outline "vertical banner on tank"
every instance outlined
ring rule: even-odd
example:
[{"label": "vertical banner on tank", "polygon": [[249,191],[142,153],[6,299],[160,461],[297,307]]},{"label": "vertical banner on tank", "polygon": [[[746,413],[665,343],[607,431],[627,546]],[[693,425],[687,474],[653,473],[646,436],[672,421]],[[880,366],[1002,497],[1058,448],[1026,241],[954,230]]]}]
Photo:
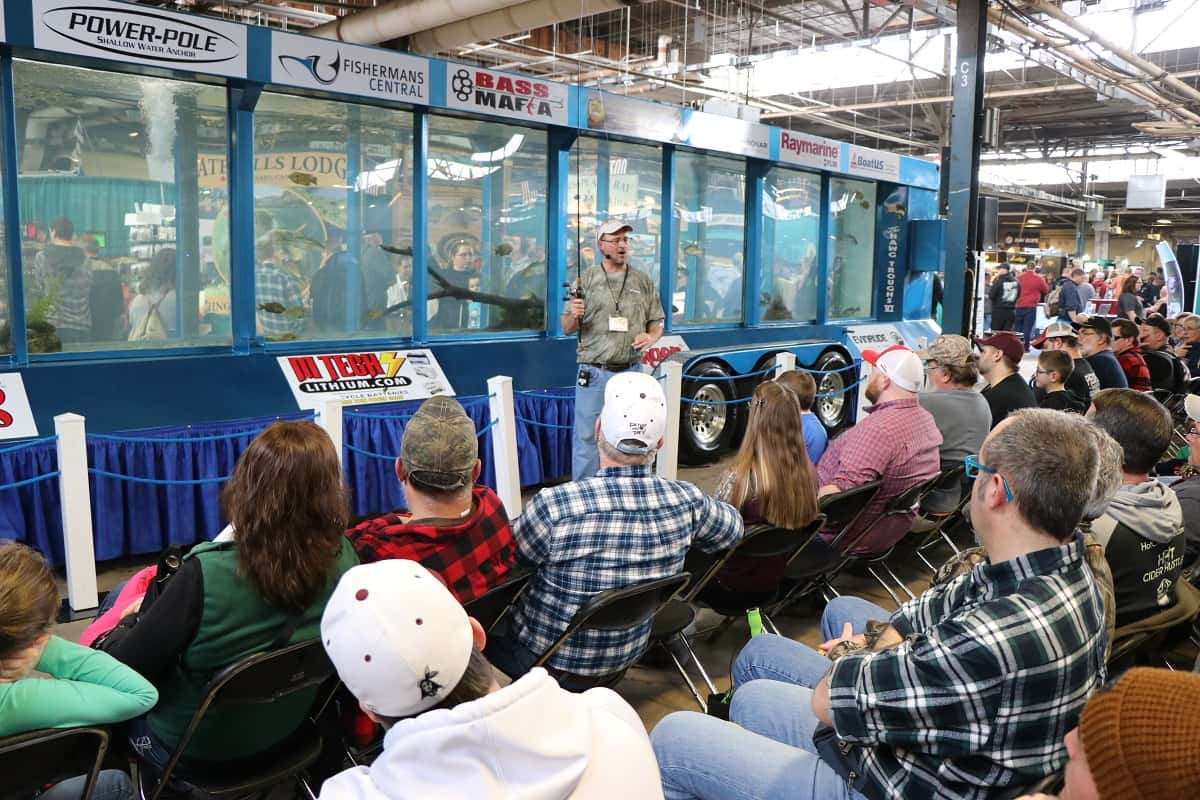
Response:
[{"label": "vertical banner on tank", "polygon": [[875,295],[876,320],[884,321],[895,321],[903,318],[904,281],[908,260],[908,240],[907,209],[909,188],[902,186],[880,184],[882,198],[877,215],[877,241],[875,263],[876,272]]},{"label": "vertical banner on tank", "polygon": [[1156,251],[1162,266],[1164,279],[1168,293],[1167,308],[1167,316],[1174,316],[1185,310],[1189,311],[1194,307],[1185,296],[1185,285],[1178,261],[1170,245],[1165,242],[1159,242],[1156,246]]}]

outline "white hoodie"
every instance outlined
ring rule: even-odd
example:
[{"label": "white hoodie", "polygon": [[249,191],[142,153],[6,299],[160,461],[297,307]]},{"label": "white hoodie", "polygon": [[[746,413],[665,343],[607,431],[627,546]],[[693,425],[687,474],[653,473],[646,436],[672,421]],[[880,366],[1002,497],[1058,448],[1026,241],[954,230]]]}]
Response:
[{"label": "white hoodie", "polygon": [[325,782],[319,800],[452,800],[659,800],[663,797],[658,767],[646,731],[633,709],[613,691],[600,688],[576,695],[563,689],[542,668],[536,668],[509,686],[482,698],[450,709],[437,709],[397,723],[385,736],[383,752],[372,765],[345,771]]}]

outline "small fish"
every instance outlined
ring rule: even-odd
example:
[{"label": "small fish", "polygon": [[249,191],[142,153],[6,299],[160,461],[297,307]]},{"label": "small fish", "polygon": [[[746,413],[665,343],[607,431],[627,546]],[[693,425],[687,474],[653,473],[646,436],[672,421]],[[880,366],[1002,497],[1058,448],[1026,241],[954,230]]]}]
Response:
[{"label": "small fish", "polygon": [[282,342],[295,341],[299,338],[297,333],[287,333],[276,336],[269,336],[265,337],[267,342]]},{"label": "small fish", "polygon": [[257,310],[267,313],[274,314],[283,314],[286,310],[285,306],[278,302],[269,302],[258,305]]},{"label": "small fish", "polygon": [[685,242],[683,245],[683,253],[688,256],[699,256],[703,255],[705,251],[703,246],[696,242]]},{"label": "small fish", "polygon": [[847,234],[842,234],[836,237],[836,240],[841,241],[847,241],[857,246],[859,242],[858,238],[854,234],[845,233]]},{"label": "small fish", "polygon": [[310,173],[297,172],[290,173],[287,177],[293,183],[300,186],[315,186],[319,183],[316,176]]},{"label": "small fish", "polygon": [[869,202],[869,201],[864,200],[860,202],[860,206],[864,209],[869,209],[871,206]]},{"label": "small fish", "polygon": [[513,251],[512,245],[506,242],[505,242],[499,244],[493,249],[496,256],[502,257],[510,255]]},{"label": "small fish", "polygon": [[305,317],[308,313],[304,307],[290,307],[285,309],[283,313],[289,318],[298,319]]}]

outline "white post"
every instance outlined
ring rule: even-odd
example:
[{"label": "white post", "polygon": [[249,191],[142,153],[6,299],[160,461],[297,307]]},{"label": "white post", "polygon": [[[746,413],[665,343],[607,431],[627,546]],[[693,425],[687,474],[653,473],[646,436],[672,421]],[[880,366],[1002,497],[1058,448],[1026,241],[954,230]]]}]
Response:
[{"label": "white post", "polygon": [[519,517],[523,508],[517,451],[516,417],[514,407],[512,378],[505,376],[494,376],[488,380],[490,419],[497,421],[491,432],[492,436],[493,461],[496,477],[497,493],[504,505],[511,520]]},{"label": "white post", "polygon": [[675,480],[677,476],[679,433],[681,406],[682,362],[675,360],[669,360],[662,363],[662,369],[666,377],[664,389],[666,396],[667,417],[664,443],[657,456],[657,475],[667,480]]},{"label": "white post", "polygon": [[71,412],[54,416],[57,439],[57,456],[59,472],[60,500],[66,567],[68,602],[72,612],[98,607],[98,595],[84,417]]},{"label": "white post", "polygon": [[775,372],[774,377],[777,378],[788,372],[796,370],[796,357],[794,353],[790,351],[785,351],[776,354],[775,359]]},{"label": "white post", "polygon": [[339,463],[344,467],[343,439],[343,406],[341,400],[337,398],[331,398],[326,400],[322,410],[319,414],[319,423],[333,443]]}]

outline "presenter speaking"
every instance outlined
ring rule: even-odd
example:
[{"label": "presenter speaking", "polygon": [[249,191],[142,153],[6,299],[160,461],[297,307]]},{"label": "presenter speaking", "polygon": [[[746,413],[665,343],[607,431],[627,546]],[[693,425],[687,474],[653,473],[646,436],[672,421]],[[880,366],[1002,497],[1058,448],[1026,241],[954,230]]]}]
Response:
[{"label": "presenter speaking", "polygon": [[646,273],[628,266],[627,261],[629,226],[617,220],[608,220],[599,226],[598,244],[603,260],[601,265],[591,267],[582,273],[573,288],[561,318],[564,334],[578,333],[572,478],[576,480],[594,476],[600,466],[595,437],[595,424],[603,405],[605,384],[613,374],[640,367],[641,354],[662,336],[665,317],[657,288]]}]

